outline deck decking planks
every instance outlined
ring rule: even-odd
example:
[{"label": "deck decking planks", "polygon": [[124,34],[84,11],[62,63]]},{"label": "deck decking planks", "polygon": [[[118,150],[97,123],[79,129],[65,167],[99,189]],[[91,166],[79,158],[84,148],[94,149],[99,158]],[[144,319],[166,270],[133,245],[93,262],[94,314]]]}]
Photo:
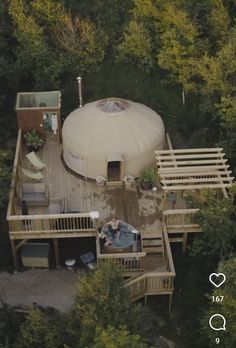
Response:
[{"label": "deck decking planks", "polygon": [[[46,168],[42,172],[45,178],[45,182],[49,185],[50,197],[54,198],[61,197],[65,197],[65,210],[68,212],[87,212],[96,210],[99,211],[101,224],[105,223],[114,216],[131,224],[138,230],[154,225],[160,214],[159,208],[160,198],[160,193],[149,191],[138,191],[135,187],[127,189],[123,186],[106,186],[102,187],[93,182],[72,174],[66,170],[61,160],[62,146],[53,135],[46,137],[46,142],[40,150],[38,154],[42,161],[46,164]],[[30,208],[30,214],[38,214],[47,213],[47,208],[41,207]],[[28,167],[29,164],[25,158],[23,166]],[[25,148],[23,152],[27,153]]]}]

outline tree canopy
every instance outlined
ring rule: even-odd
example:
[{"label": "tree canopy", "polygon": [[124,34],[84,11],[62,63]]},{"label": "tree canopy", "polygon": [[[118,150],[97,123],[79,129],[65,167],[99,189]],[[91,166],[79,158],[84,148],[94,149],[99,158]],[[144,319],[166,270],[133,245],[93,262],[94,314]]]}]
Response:
[{"label": "tree canopy", "polygon": [[30,2],[23,0],[11,0],[9,3],[9,13],[12,19],[14,28],[14,36],[17,40],[16,53],[16,64],[21,74],[34,79],[36,88],[46,88],[58,87],[62,78],[69,79],[76,74],[90,71],[96,69],[96,67],[104,58],[107,41],[107,35],[96,25],[91,20],[80,18],[79,15],[72,15],[71,11],[66,9],[61,2],[50,0],[38,0]]},{"label": "tree canopy", "polygon": [[199,210],[194,217],[194,221],[200,225],[204,235],[196,236],[193,242],[192,249],[192,253],[196,255],[202,254],[205,255],[213,255],[219,260],[229,254],[230,252],[235,251],[236,231],[236,221],[234,212],[235,210],[234,200],[235,194],[235,187],[233,187],[230,193],[230,198],[219,199],[216,193],[205,189],[199,196],[194,195],[190,195],[188,199],[188,203],[190,207],[199,209]]},{"label": "tree canopy", "polygon": [[[107,327],[111,326],[117,329],[125,325],[130,333],[147,333],[148,331],[154,324],[153,318],[147,309],[145,309],[140,305],[131,303],[127,289],[123,285],[123,280],[120,272],[115,265],[109,263],[105,263],[98,268],[95,272],[80,277],[79,285],[77,294],[72,312],[71,323],[72,327],[79,327],[77,340],[79,339],[83,344],[85,346],[90,344],[92,339],[95,335],[95,330],[98,325],[102,328],[106,329]],[[143,321],[144,317],[147,319],[145,323]]]},{"label": "tree canopy", "polygon": [[[209,347],[215,347],[216,342],[215,341],[216,336],[214,331],[209,329],[208,322],[210,317],[216,313],[219,313],[225,317],[226,321],[226,331],[218,331],[217,334],[221,341],[220,344],[226,347],[234,347],[236,344],[236,299],[235,275],[236,269],[236,257],[232,255],[230,259],[223,261],[220,263],[217,271],[226,274],[226,281],[223,286],[218,289],[214,290],[209,298],[210,303],[210,307],[206,312],[202,320],[202,334],[209,338]],[[223,297],[222,301],[217,302],[212,300],[212,296],[221,298],[222,295]]]}]

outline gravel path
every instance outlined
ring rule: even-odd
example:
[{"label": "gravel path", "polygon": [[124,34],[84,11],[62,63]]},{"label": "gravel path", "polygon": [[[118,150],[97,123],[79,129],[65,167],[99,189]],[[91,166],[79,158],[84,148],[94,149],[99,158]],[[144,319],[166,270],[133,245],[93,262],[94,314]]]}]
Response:
[{"label": "gravel path", "polygon": [[14,274],[10,274],[6,272],[0,272],[0,293],[4,302],[11,306],[17,306],[28,307],[36,303],[41,306],[46,307],[53,307],[62,312],[64,312],[70,309],[72,305],[76,291],[76,286],[79,276],[79,271],[73,271],[64,269],[54,270],[45,269],[41,270],[30,270]]}]

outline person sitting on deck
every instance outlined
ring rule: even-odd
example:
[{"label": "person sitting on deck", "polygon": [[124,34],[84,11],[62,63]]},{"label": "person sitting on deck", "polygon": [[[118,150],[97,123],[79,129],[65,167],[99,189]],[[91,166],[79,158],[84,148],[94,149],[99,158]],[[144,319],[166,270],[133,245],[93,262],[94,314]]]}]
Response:
[{"label": "person sitting on deck", "polygon": [[107,228],[106,232],[103,228],[103,231],[106,235],[106,241],[105,245],[111,245],[112,243],[112,237],[116,237],[115,238],[117,242],[120,236],[120,232],[119,227],[120,221],[116,218],[115,217],[103,226]]}]

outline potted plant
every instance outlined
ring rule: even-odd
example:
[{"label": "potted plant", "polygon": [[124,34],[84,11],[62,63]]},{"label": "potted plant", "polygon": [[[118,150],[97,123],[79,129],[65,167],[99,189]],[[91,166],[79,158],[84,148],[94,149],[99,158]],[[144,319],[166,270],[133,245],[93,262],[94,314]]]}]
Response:
[{"label": "potted plant", "polygon": [[106,182],[106,178],[104,176],[100,175],[96,177],[96,182],[98,186],[104,186]]},{"label": "potted plant", "polygon": [[128,175],[125,175],[122,181],[123,181],[126,187],[130,187],[135,184],[135,179],[132,175],[126,174]]},{"label": "potted plant", "polygon": [[153,184],[155,176],[155,173],[153,168],[149,168],[151,169],[145,169],[141,171],[138,180],[139,178],[139,181],[141,189],[146,190],[151,190],[153,188]]},{"label": "potted plant", "polygon": [[37,130],[33,129],[24,134],[24,138],[26,143],[26,145],[29,151],[33,151],[37,152],[42,145],[43,145],[44,141],[36,131]]}]

